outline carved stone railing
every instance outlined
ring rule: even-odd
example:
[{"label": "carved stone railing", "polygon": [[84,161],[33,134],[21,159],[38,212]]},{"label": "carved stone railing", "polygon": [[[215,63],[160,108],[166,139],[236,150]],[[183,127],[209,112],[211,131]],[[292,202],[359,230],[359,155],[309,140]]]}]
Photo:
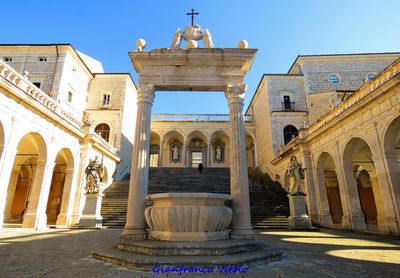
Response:
[{"label": "carved stone railing", "polygon": [[337,106],[330,112],[324,116],[318,121],[312,124],[308,129],[308,134],[312,134],[325,125],[333,120],[341,114],[363,99],[372,92],[379,87],[385,83],[390,79],[396,75],[400,74],[400,58],[391,65],[379,74],[372,80],[368,82],[358,89],[352,96],[345,100]]},{"label": "carved stone railing", "polygon": [[25,77],[20,74],[7,64],[0,60],[0,76],[7,80],[19,88],[23,92],[28,95],[42,105],[64,119],[72,125],[79,129],[83,129],[83,122],[75,117],[70,113],[61,108],[54,99],[53,99],[44,92],[37,87]]},{"label": "carved stone railing", "polygon": [[109,143],[103,138],[98,134],[97,133],[93,133],[93,136],[98,143],[102,146],[108,150],[113,153],[117,153],[118,152],[116,148]]},{"label": "carved stone railing", "polygon": [[[229,114],[152,114],[151,120],[154,121],[208,121],[225,122],[229,122],[230,119]],[[247,122],[252,122],[252,116],[250,115],[244,115],[244,121]]]}]

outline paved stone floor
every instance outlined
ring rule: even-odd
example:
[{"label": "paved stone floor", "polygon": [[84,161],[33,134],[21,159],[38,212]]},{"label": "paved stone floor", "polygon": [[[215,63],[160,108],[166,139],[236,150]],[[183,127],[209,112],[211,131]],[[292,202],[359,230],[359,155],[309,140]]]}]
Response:
[{"label": "paved stone floor", "polygon": [[[203,274],[196,277],[313,277],[400,277],[400,240],[394,240],[371,236],[325,230],[318,232],[298,232],[279,230],[258,230],[259,238],[267,244],[281,250],[284,254],[282,261],[263,266],[250,269],[248,273],[227,275],[211,274]],[[158,274],[134,271],[92,259],[90,251],[112,247],[122,231],[115,229],[91,230],[75,230],[51,229],[39,232],[30,230],[5,228],[0,234],[0,277],[86,277],[178,277],[176,274]],[[180,277],[194,277],[188,274],[184,274]]]}]

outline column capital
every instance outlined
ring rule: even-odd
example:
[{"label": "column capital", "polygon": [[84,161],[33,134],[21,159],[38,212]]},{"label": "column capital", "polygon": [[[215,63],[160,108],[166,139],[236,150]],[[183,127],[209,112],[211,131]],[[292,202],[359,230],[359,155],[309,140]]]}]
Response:
[{"label": "column capital", "polygon": [[152,104],[154,100],[155,94],[155,89],[153,84],[149,84],[145,83],[146,84],[140,84],[139,88],[138,89],[138,103],[143,102],[149,103]]},{"label": "column capital", "polygon": [[243,103],[245,94],[247,90],[247,85],[245,84],[239,84],[235,85],[227,84],[225,92],[225,95],[228,101],[228,103],[237,102]]}]

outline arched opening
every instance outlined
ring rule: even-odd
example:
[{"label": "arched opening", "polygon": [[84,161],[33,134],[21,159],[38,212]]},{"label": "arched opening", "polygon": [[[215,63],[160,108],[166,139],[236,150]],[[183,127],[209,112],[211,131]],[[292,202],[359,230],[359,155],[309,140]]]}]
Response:
[{"label": "arched opening", "polygon": [[377,208],[375,203],[375,199],[370,176],[367,170],[361,168],[356,166],[355,169],[358,191],[360,198],[361,208],[364,213],[367,224],[372,224],[377,225]]},{"label": "arched opening", "polygon": [[246,141],[246,150],[248,166],[250,168],[254,168],[256,167],[255,148],[255,143],[253,137],[246,133],[245,139]]},{"label": "arched opening", "polygon": [[152,131],[151,130],[150,137],[150,167],[159,167],[160,165],[160,137],[156,132]]},{"label": "arched opening", "polygon": [[345,172],[346,183],[348,187],[351,210],[353,217],[361,210],[364,219],[369,228],[375,229],[374,227],[384,228],[384,220],[383,201],[381,198],[380,186],[378,180],[371,150],[368,144],[362,138],[353,138],[346,145],[343,155],[343,165]]},{"label": "arched opening", "polygon": [[4,223],[24,224],[25,227],[35,227],[35,221],[31,220],[27,222],[25,216],[28,211],[33,217],[36,217],[36,212],[41,190],[45,165],[46,165],[46,160],[47,152],[45,143],[42,137],[36,133],[28,133],[20,141],[17,148],[17,152],[14,161],[9,183],[7,192],[6,203],[4,214]]},{"label": "arched opening", "polygon": [[211,159],[209,167],[229,167],[230,163],[229,159],[230,157],[230,140],[228,135],[223,131],[216,131],[211,137],[210,153],[209,155]]},{"label": "arched opening", "polygon": [[109,142],[110,136],[110,127],[109,125],[105,123],[101,123],[95,127],[95,133],[99,134],[105,141]]},{"label": "arched opening", "polygon": [[329,213],[333,224],[342,224],[343,211],[338,181],[336,169],[334,161],[332,157],[329,153],[322,153],[318,160],[317,165],[317,169],[318,185],[320,190],[321,208],[322,210],[329,209]]},{"label": "arched opening", "polygon": [[293,138],[298,136],[298,130],[292,125],[288,125],[283,128],[284,143],[285,145],[289,143]]},{"label": "arched opening", "polygon": [[[55,164],[52,177],[50,189],[48,197],[46,210],[47,218],[47,225],[54,225],[57,223],[58,217],[61,211],[62,202],[66,200],[63,199],[70,197],[69,196],[65,196],[64,192],[67,186],[67,183],[72,183],[73,168],[74,170],[73,159],[71,152],[67,149],[60,150],[55,159]],[[69,193],[69,190],[65,191]]]},{"label": "arched opening", "polygon": [[[400,117],[395,118],[389,125],[386,131],[384,138],[384,148],[385,156],[387,161],[390,179],[395,196],[400,196]],[[400,208],[400,197],[398,197],[396,201],[397,203],[397,207]]]},{"label": "arched opening", "polygon": [[160,160],[163,167],[181,167],[185,166],[185,162],[186,158],[185,153],[184,138],[182,134],[177,131],[173,130],[174,131],[170,131],[164,136],[163,141],[161,148],[161,156]]},{"label": "arched opening", "polygon": [[208,167],[208,157],[207,153],[208,151],[207,138],[202,132],[198,131],[194,131],[188,135],[188,166],[196,169],[201,162],[204,167]]}]

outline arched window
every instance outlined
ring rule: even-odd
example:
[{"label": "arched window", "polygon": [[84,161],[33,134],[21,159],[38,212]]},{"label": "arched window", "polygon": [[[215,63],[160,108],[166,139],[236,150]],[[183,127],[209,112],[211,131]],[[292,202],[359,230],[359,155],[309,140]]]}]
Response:
[{"label": "arched window", "polygon": [[294,137],[298,136],[298,130],[292,125],[288,125],[284,127],[283,131],[284,137],[284,141],[285,145],[289,143]]},{"label": "arched window", "polygon": [[102,124],[97,125],[95,129],[95,133],[99,134],[102,138],[108,142],[109,142],[110,130],[110,126],[104,123],[100,123]]}]

